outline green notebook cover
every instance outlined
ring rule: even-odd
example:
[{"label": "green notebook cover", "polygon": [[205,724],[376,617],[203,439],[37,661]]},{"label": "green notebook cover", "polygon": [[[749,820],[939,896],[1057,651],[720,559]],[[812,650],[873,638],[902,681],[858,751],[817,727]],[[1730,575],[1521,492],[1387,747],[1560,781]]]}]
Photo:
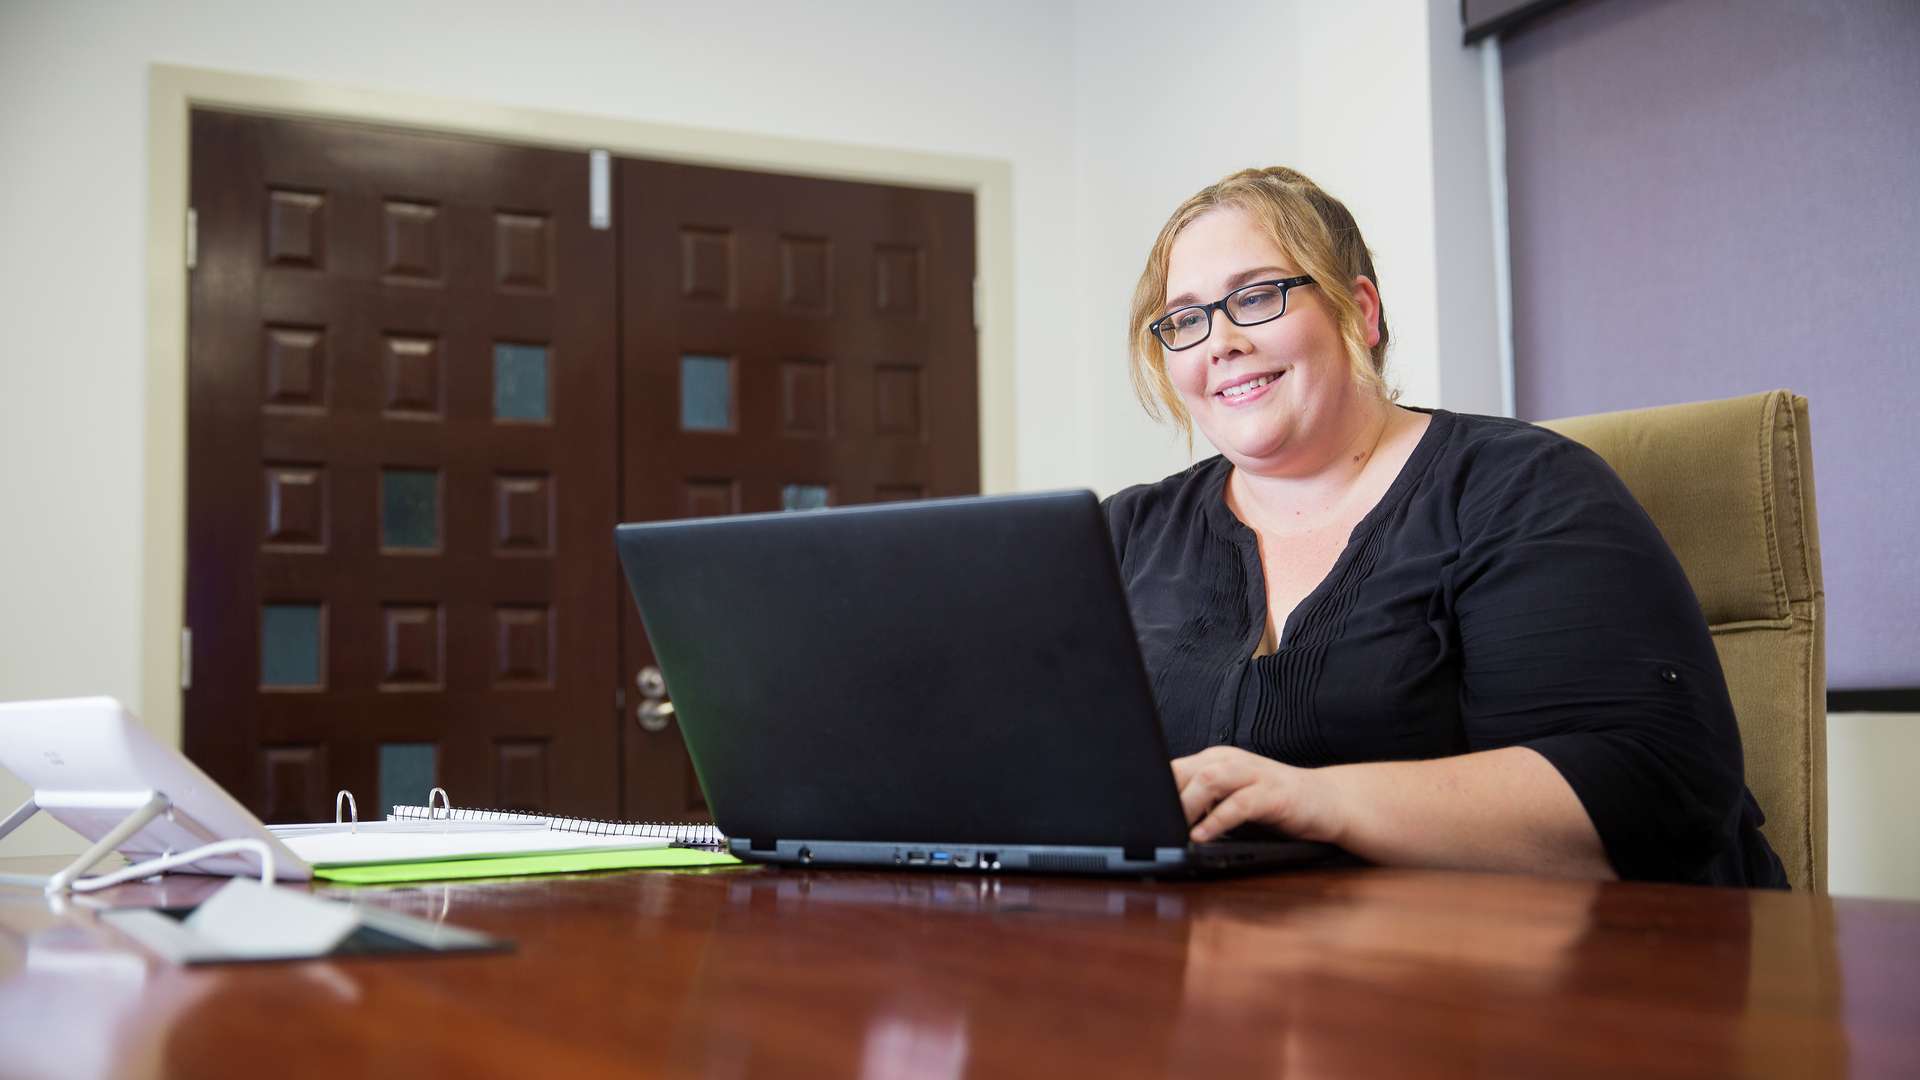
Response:
[{"label": "green notebook cover", "polygon": [[687,848],[670,847],[478,858],[442,861],[318,868],[313,871],[316,878],[343,884],[383,884],[532,875],[613,869],[700,867],[741,865],[741,860],[724,852]]}]

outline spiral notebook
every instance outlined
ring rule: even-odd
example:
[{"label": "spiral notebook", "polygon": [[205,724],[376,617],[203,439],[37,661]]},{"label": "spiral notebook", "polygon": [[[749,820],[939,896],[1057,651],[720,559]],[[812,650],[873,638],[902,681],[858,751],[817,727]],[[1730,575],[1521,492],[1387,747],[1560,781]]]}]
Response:
[{"label": "spiral notebook", "polygon": [[395,805],[388,815],[388,821],[440,821],[490,823],[506,826],[544,826],[552,830],[596,836],[618,836],[665,839],[674,847],[726,850],[727,839],[716,827],[707,824],[651,821],[618,821],[578,818],[482,808]]},{"label": "spiral notebook", "polygon": [[492,809],[453,807],[438,788],[428,806],[395,805],[385,820],[274,827],[297,852],[300,845],[342,845],[352,858],[315,858],[315,876],[345,884],[380,884],[458,878],[514,876],[592,870],[733,865],[739,861],[725,852],[726,838],[710,825],[691,823],[597,820]]}]

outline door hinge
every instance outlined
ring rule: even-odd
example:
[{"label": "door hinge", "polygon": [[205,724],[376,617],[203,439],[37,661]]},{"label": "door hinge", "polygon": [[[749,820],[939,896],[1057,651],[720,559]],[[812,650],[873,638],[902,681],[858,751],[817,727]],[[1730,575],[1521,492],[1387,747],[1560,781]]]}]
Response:
[{"label": "door hinge", "polygon": [[979,278],[973,280],[973,327],[977,330],[981,328],[983,303],[982,284]]},{"label": "door hinge", "polygon": [[609,152],[605,150],[591,150],[589,156],[589,222],[592,229],[599,230],[609,229],[611,225],[611,169]]},{"label": "door hinge", "polygon": [[190,690],[192,685],[192,632],[190,627],[183,627],[181,631],[179,668],[180,674],[180,690]]},{"label": "door hinge", "polygon": [[186,212],[185,232],[186,268],[191,271],[197,267],[197,213],[193,207],[187,207]]}]

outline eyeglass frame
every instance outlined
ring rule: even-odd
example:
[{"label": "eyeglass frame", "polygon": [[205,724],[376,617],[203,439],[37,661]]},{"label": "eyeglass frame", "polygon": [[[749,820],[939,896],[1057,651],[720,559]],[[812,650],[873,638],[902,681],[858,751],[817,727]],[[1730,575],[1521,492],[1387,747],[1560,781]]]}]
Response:
[{"label": "eyeglass frame", "polygon": [[[1308,274],[1293,277],[1250,282],[1231,291],[1217,301],[1208,304],[1186,305],[1168,312],[1148,325],[1148,330],[1167,351],[1183,351],[1204,343],[1211,336],[1213,311],[1218,310],[1234,325],[1243,327],[1261,325],[1278,319],[1286,313],[1288,296],[1292,289],[1318,283]],[[1248,322],[1243,322],[1234,317],[1227,304],[1234,296],[1244,291],[1263,286],[1280,286],[1281,305],[1278,312],[1273,315]],[[1177,315],[1190,310],[1202,310],[1208,319],[1207,333],[1188,345],[1172,346],[1162,334],[1162,327]]]}]

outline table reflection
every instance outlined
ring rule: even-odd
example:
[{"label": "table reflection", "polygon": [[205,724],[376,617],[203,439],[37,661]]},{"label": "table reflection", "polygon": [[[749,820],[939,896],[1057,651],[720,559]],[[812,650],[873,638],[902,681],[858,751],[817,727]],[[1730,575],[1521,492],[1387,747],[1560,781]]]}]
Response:
[{"label": "table reflection", "polygon": [[[778,1074],[951,1077],[1033,1073],[1375,1075],[1415,1072],[1556,1075],[1634,1071],[1825,1074],[1909,1059],[1911,1002],[1886,989],[1850,1004],[1832,903],[1821,898],[1379,869],[1324,871],[1193,882],[739,868],[688,874],[611,874],[325,892],[515,940],[512,955],[418,959],[382,958],[180,969],[151,960],[97,919],[98,898],[59,904],[28,893],[0,894],[0,1075],[205,1075],[212,1064],[276,1053],[290,1016],[308,1045],[325,1047],[328,1073],[484,1074],[508,1068],[572,1076],[647,1071],[727,1077]],[[1920,917],[1856,904],[1848,914],[1867,941],[1920,941]],[[113,903],[193,903],[206,887],[115,891]],[[1855,941],[1853,962],[1885,978],[1900,962]],[[1863,1031],[1879,1040],[1849,1050]]]},{"label": "table reflection", "polygon": [[106,905],[83,898],[45,897],[21,890],[0,892],[0,1063],[0,1072],[9,1077],[79,1079],[152,1076],[160,1073],[159,1045],[176,1017],[191,1009],[210,987],[210,979],[153,959],[96,918]]}]

